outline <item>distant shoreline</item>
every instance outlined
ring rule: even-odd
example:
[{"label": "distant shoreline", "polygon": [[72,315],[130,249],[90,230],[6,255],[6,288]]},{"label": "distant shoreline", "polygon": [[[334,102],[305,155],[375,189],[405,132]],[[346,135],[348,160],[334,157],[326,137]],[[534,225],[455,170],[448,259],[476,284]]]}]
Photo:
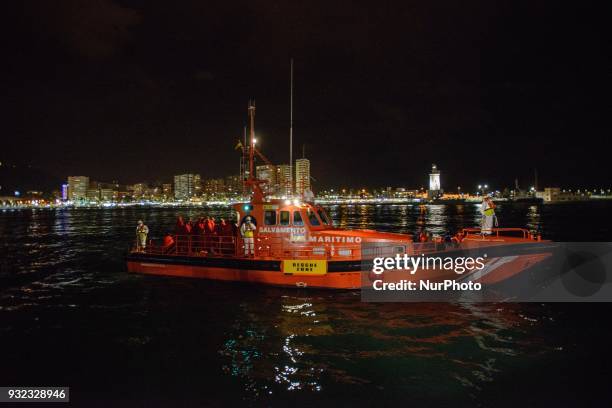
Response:
[{"label": "distant shoreline", "polygon": [[[0,210],[7,211],[25,209],[53,209],[57,210],[68,209],[104,209],[127,208],[191,208],[214,207],[228,207],[234,204],[243,203],[248,201],[204,201],[206,202],[183,203],[140,202],[136,203],[107,203],[76,205],[73,204],[69,205],[28,205],[0,206]],[[424,205],[428,206],[435,205],[452,205],[479,204],[481,200],[440,200],[430,201],[419,199],[338,199],[334,200],[322,199],[320,200],[315,200],[315,204],[326,205]],[[612,202],[612,196],[610,197],[601,197],[591,198],[587,200],[573,200],[546,202],[540,201],[502,200],[494,200],[501,204],[540,205],[558,205],[578,203]]]}]

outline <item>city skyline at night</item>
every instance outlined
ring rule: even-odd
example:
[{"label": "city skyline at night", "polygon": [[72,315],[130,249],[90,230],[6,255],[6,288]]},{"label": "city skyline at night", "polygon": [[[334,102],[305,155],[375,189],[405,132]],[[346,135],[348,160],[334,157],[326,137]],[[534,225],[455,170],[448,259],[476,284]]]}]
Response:
[{"label": "city skyline at night", "polygon": [[294,58],[294,157],[305,144],[323,188],[341,185],[419,185],[422,170],[434,162],[446,170],[448,185],[464,186],[486,174],[492,185],[513,185],[514,179],[531,180],[535,167],[546,185],[606,185],[610,177],[599,169],[608,157],[602,136],[610,132],[600,103],[605,55],[601,26],[586,18],[594,15],[586,4],[570,7],[553,2],[472,3],[468,6],[443,1],[433,14],[426,5],[406,4],[374,11],[364,5],[318,4],[253,5],[249,1],[205,6],[191,0],[169,8],[166,2],[101,1],[87,8],[71,2],[44,3],[28,1],[8,7],[11,42],[3,70],[8,106],[5,137],[1,160],[40,169],[47,189],[69,174],[86,174],[101,180],[123,179],[127,183],[158,179],[189,170],[213,178],[236,172],[238,158],[231,149],[246,123],[248,99],[258,100],[256,131],[262,150],[275,164],[288,161],[290,58]]}]

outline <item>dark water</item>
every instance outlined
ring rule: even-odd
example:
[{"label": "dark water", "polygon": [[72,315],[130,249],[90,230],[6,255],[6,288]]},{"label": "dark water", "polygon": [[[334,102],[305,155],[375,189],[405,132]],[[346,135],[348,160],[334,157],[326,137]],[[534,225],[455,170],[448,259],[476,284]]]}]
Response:
[{"label": "dark water", "polygon": [[[157,237],[173,225],[176,209],[137,208],[98,210],[28,210],[0,212],[0,351],[0,385],[70,385],[72,403],[81,406],[212,406],[243,405],[426,406],[602,406],[611,401],[610,312],[609,304],[368,304],[360,302],[359,293],[280,289],[182,279],[127,275],[123,258],[138,219],[144,219]],[[478,224],[475,206],[355,206],[329,207],[334,220],[342,226],[411,233],[422,227],[438,234]],[[499,217],[503,226],[527,226],[554,240],[609,240],[611,203],[584,203],[545,206],[501,205]],[[182,210],[183,215],[229,215],[228,208]]]}]

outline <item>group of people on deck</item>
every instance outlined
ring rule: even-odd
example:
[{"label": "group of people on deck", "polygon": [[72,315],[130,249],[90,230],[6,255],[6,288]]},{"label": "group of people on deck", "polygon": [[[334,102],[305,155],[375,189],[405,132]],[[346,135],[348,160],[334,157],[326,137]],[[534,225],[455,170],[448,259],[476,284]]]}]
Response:
[{"label": "group of people on deck", "polygon": [[[244,255],[253,257],[255,252],[254,239],[254,234],[257,228],[254,219],[250,216],[245,216],[239,227],[237,223],[220,218],[218,222],[213,216],[201,217],[195,221],[190,218],[186,222],[182,216],[178,216],[174,233],[170,232],[165,234],[162,246],[164,253],[176,252],[185,254],[190,252],[220,255],[235,255],[238,233],[242,238],[244,246]],[[138,221],[136,232],[136,252],[145,252],[147,242],[148,228],[142,221]]]},{"label": "group of people on deck", "polygon": [[237,232],[237,228],[236,224],[225,220],[224,218],[220,218],[218,222],[215,218],[210,216],[204,217],[200,217],[198,220],[194,221],[190,218],[185,222],[182,216],[178,216],[176,224],[175,233],[178,235],[199,235],[234,236]]},{"label": "group of people on deck", "polygon": [[[182,216],[178,216],[175,227],[176,241],[178,251],[186,251],[189,244],[191,251],[224,254],[230,254],[234,252],[235,240],[238,232],[238,228],[236,224],[221,217],[218,221],[213,217],[209,216],[203,216],[194,221],[190,217],[186,222]],[[164,240],[164,246],[169,247],[175,244],[174,239],[171,234],[167,234]]]}]

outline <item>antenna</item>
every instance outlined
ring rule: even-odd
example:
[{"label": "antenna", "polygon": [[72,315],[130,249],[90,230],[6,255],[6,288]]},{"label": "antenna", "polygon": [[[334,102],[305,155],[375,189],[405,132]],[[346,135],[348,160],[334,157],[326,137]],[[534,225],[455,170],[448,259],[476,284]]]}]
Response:
[{"label": "antenna", "polygon": [[290,114],[289,145],[289,182],[290,184],[289,189],[290,195],[293,195],[294,190],[293,187],[293,57],[290,60]]},{"label": "antenna", "polygon": [[248,107],[250,131],[249,138],[249,177],[244,183],[252,188],[253,194],[251,201],[255,203],[262,203],[264,199],[264,196],[260,186],[263,182],[261,180],[257,180],[254,174],[254,164],[255,142],[255,132],[254,128],[255,118],[255,100],[251,100]]}]

